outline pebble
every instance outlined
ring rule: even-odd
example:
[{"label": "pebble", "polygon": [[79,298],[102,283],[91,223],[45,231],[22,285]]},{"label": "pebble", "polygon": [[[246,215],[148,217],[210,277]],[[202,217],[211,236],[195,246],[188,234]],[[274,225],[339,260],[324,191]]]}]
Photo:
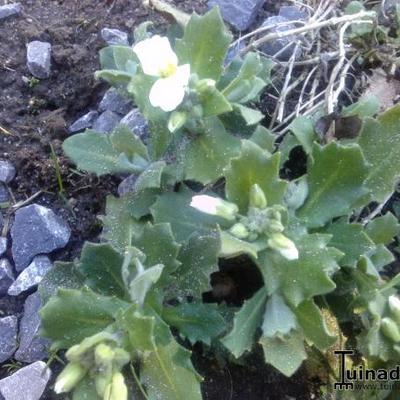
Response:
[{"label": "pebble", "polygon": [[8,288],[8,294],[12,296],[16,296],[23,292],[28,290],[38,285],[42,280],[47,273],[53,266],[50,260],[47,256],[36,256],[28,267],[22,271],[13,284]]},{"label": "pebble", "polygon": [[8,241],[6,237],[0,237],[0,256],[1,256],[5,253],[7,249],[7,245]]},{"label": "pebble", "polygon": [[93,110],[82,116],[73,123],[69,128],[69,132],[71,133],[75,133],[83,130],[89,128],[91,128],[94,122],[98,116],[98,112]]},{"label": "pebble", "polygon": [[121,120],[121,116],[120,116],[114,112],[107,110],[106,110],[97,118],[93,125],[92,129],[100,133],[111,133]]},{"label": "pebble", "polygon": [[50,74],[51,62],[51,47],[50,43],[46,42],[37,41],[33,41],[27,44],[27,65],[29,70],[33,76],[40,79],[44,79],[49,78]]},{"label": "pebble", "polygon": [[12,247],[12,252],[16,270],[19,272],[26,268],[34,257],[39,254],[47,254],[56,249],[64,247],[68,242],[71,232],[68,224],[59,217],[51,210],[45,207],[35,204],[18,209],[15,215],[15,219],[11,229]]},{"label": "pebble", "polygon": [[124,115],[130,111],[132,107],[132,100],[123,95],[117,90],[114,88],[109,88],[104,95],[99,105],[100,111],[104,111],[108,110],[120,114]]},{"label": "pebble", "polygon": [[9,288],[14,281],[14,276],[11,264],[10,263],[6,258],[2,258],[4,259],[0,259],[0,296],[2,296],[6,295]]},{"label": "pebble", "polygon": [[31,363],[46,358],[48,354],[47,350],[50,344],[50,340],[37,336],[41,325],[41,321],[39,311],[41,308],[41,301],[39,293],[36,292],[26,298],[24,306],[24,312],[20,324],[19,343],[19,347],[14,356],[16,360],[26,363]]},{"label": "pebble", "polygon": [[12,4],[8,4],[0,6],[0,20],[7,18],[11,16],[18,15],[21,11],[21,4],[19,3],[10,3]]},{"label": "pebble", "polygon": [[101,35],[104,41],[109,45],[124,45],[129,46],[128,38],[128,34],[125,32],[116,29],[105,28],[101,30]]},{"label": "pebble", "polygon": [[219,6],[222,16],[224,20],[232,25],[237,29],[241,31],[246,30],[252,25],[255,20],[258,13],[264,4],[265,0],[209,0],[208,3],[209,9],[215,6]]},{"label": "pebble", "polygon": [[126,115],[121,119],[120,124],[125,124],[131,129],[133,133],[142,138],[147,138],[149,134],[149,127],[147,122],[140,110],[137,108],[135,108]]},{"label": "pebble", "polygon": [[11,358],[15,352],[17,348],[18,320],[16,316],[8,316],[0,319],[0,364],[7,360]]},{"label": "pebble", "polygon": [[0,182],[7,183],[11,182],[14,178],[16,173],[15,167],[8,161],[4,160],[0,160]]},{"label": "pebble", "polygon": [[8,190],[6,186],[0,182],[0,203],[7,203],[9,200],[9,194]]},{"label": "pebble", "polygon": [[40,400],[43,393],[51,376],[51,371],[44,362],[39,361],[22,368],[10,376],[1,380],[0,381],[0,393],[4,400]]}]

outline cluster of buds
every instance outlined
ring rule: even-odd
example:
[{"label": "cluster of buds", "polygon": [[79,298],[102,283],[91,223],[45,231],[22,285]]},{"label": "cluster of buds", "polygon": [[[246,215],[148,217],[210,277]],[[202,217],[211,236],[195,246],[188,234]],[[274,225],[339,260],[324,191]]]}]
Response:
[{"label": "cluster of buds", "polygon": [[258,184],[254,184],[250,189],[249,198],[249,208],[246,216],[240,216],[238,207],[234,204],[221,199],[205,195],[193,196],[191,206],[205,213],[218,216],[234,223],[229,231],[232,235],[242,240],[252,241],[256,240],[260,237],[265,237],[269,247],[277,251],[284,257],[289,260],[293,260],[298,259],[298,251],[294,243],[282,233],[284,230],[281,213],[285,209],[277,204],[271,207],[267,207],[267,200],[264,192]]},{"label": "cluster of buds", "polygon": [[94,381],[97,394],[104,400],[127,400],[128,396],[128,390],[120,370],[131,360],[129,354],[123,349],[118,347],[115,336],[107,332],[102,332],[85,339],[79,344],[71,347],[66,353],[66,357],[69,362],[57,379],[55,386],[55,392],[58,393],[68,392],[74,389],[82,379],[88,376]]},{"label": "cluster of buds", "polygon": [[396,295],[391,295],[388,299],[388,304],[390,312],[390,317],[384,317],[381,321],[381,329],[383,334],[389,339],[396,343],[400,342],[400,300]]}]

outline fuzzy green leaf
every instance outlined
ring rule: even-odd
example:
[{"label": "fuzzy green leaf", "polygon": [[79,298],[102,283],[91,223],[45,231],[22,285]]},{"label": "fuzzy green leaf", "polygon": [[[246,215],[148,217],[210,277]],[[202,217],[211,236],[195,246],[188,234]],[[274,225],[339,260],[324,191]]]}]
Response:
[{"label": "fuzzy green leaf", "polygon": [[252,186],[257,183],[263,189],[269,205],[278,204],[282,203],[284,194],[286,187],[286,183],[279,179],[279,162],[280,154],[277,153],[271,156],[254,143],[249,141],[244,140],[242,143],[241,153],[239,157],[232,160],[226,172],[226,192],[228,200],[238,205],[241,212],[246,212],[249,204],[249,193]]},{"label": "fuzzy green leaf", "polygon": [[161,187],[161,183],[162,175],[166,166],[165,161],[157,161],[152,163],[139,175],[137,180],[136,180],[134,188],[135,192],[139,192],[148,189],[157,189]]},{"label": "fuzzy green leaf", "polygon": [[251,299],[245,301],[241,309],[235,314],[234,325],[231,332],[221,340],[224,346],[229,349],[232,354],[238,359],[245,351],[250,351],[254,343],[254,337],[257,329],[261,324],[264,312],[267,293],[263,286]]},{"label": "fuzzy green leaf", "polygon": [[224,96],[224,95],[217,90],[216,90],[211,94],[200,99],[203,109],[203,116],[206,117],[216,116],[222,114],[232,111],[232,107],[230,103]]},{"label": "fuzzy green leaf", "polygon": [[100,295],[88,289],[81,290],[67,289],[59,289],[57,295],[52,297],[41,310],[42,326],[42,336],[49,338],[53,341],[53,348],[58,349],[64,349],[81,342],[85,338],[93,335],[103,330],[114,322],[115,316],[122,310],[128,307],[130,303],[126,303],[114,297],[108,297]]},{"label": "fuzzy green leaf", "polygon": [[234,111],[240,114],[240,115],[244,120],[247,126],[248,125],[254,125],[258,123],[262,120],[264,119],[264,115],[259,111],[258,110],[247,107],[240,104],[234,104],[233,107]]},{"label": "fuzzy green leaf", "polygon": [[192,73],[197,73],[200,79],[209,78],[218,81],[221,75],[224,61],[232,36],[227,30],[220,14],[219,9],[215,8],[202,16],[193,14],[185,29],[183,38],[177,41],[176,48],[180,64],[190,63]]},{"label": "fuzzy green leaf", "polygon": [[290,129],[294,135],[298,140],[301,144],[304,150],[307,154],[311,154],[313,150],[313,143],[315,139],[314,125],[312,119],[306,117],[300,116],[295,119],[290,125]]},{"label": "fuzzy green leaf", "polygon": [[366,193],[366,188],[363,187],[363,183],[368,174],[368,169],[364,158],[359,146],[354,144],[345,146],[333,142],[323,148],[315,143],[312,155],[313,161],[310,158],[308,166],[308,177],[309,195],[304,205],[299,209],[298,214],[301,219],[310,227],[318,227],[323,225],[335,217],[344,215],[350,213],[352,209],[352,205],[362,196]]},{"label": "fuzzy green leaf", "polygon": [[366,181],[366,185],[372,192],[373,199],[381,203],[394,189],[395,184],[400,174],[400,137],[399,133],[400,129],[400,105],[397,105],[380,115],[377,119],[366,118],[358,142],[363,152],[367,162],[371,164],[371,169]]},{"label": "fuzzy green leaf", "polygon": [[387,245],[392,242],[394,237],[398,234],[400,229],[400,225],[397,219],[391,212],[388,212],[384,215],[376,218],[367,224],[366,228],[366,232],[371,239],[372,239],[374,243],[379,244]]}]

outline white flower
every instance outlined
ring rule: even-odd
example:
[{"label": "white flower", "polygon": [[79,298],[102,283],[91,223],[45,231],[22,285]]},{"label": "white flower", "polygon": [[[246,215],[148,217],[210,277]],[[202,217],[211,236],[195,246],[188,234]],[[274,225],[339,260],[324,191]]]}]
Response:
[{"label": "white flower", "polygon": [[149,98],[151,104],[155,107],[160,107],[163,111],[170,112],[177,108],[183,100],[185,93],[185,89],[188,84],[190,75],[190,64],[178,66],[178,59],[171,47],[168,38],[155,35],[136,44],[133,49],[140,61],[143,72],[147,75],[161,78],[155,82],[150,91]]},{"label": "white flower", "polygon": [[234,204],[228,202],[221,199],[206,195],[198,195],[192,197],[192,202],[191,200],[190,206],[200,211],[208,214],[213,215],[219,216],[229,220],[234,220],[238,211],[238,207]]},{"label": "white flower", "polygon": [[276,250],[284,257],[288,260],[295,260],[299,258],[299,254],[295,244],[287,237],[280,233],[274,233],[268,241],[268,245],[272,248]]}]

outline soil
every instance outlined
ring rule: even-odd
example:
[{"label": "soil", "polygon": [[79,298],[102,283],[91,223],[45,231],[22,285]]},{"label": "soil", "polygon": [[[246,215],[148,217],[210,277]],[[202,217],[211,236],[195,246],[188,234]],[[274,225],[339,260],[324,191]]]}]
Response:
[{"label": "soil", "polygon": [[[53,259],[70,260],[78,256],[85,240],[97,241],[101,226],[97,216],[104,212],[106,194],[115,194],[120,179],[111,177],[98,178],[76,171],[63,154],[61,147],[63,141],[68,135],[67,128],[75,119],[96,106],[107,88],[105,84],[94,79],[94,72],[99,68],[98,51],[105,45],[98,32],[104,27],[118,28],[130,33],[141,22],[151,20],[154,24],[154,29],[162,31],[168,21],[161,15],[143,6],[140,0],[21,0],[24,10],[22,15],[0,22],[0,128],[0,157],[11,160],[17,170],[17,176],[9,186],[13,204],[35,196],[33,201],[51,208],[68,222],[72,230],[71,240],[66,248],[53,255]],[[205,356],[200,348],[195,348],[195,364],[206,378],[202,386],[205,400],[311,399],[313,390],[302,369],[291,380],[284,377],[272,368],[265,365],[260,354],[251,355],[247,367],[231,363],[221,366],[216,360]],[[33,80],[26,66],[26,44],[32,40],[49,41],[52,45],[52,71],[49,79],[40,81]],[[176,0],[174,4],[182,10],[204,12],[206,8],[206,0]],[[22,312],[20,299],[16,299],[15,303],[0,304],[0,308],[6,312]],[[276,11],[277,3],[268,1],[259,19]],[[42,398],[46,400],[56,398],[49,389]],[[0,378],[8,374],[5,366],[0,365]],[[61,183],[56,172],[59,166]],[[12,219],[12,214],[7,214],[8,219]],[[3,130],[12,133],[7,135]]]}]

